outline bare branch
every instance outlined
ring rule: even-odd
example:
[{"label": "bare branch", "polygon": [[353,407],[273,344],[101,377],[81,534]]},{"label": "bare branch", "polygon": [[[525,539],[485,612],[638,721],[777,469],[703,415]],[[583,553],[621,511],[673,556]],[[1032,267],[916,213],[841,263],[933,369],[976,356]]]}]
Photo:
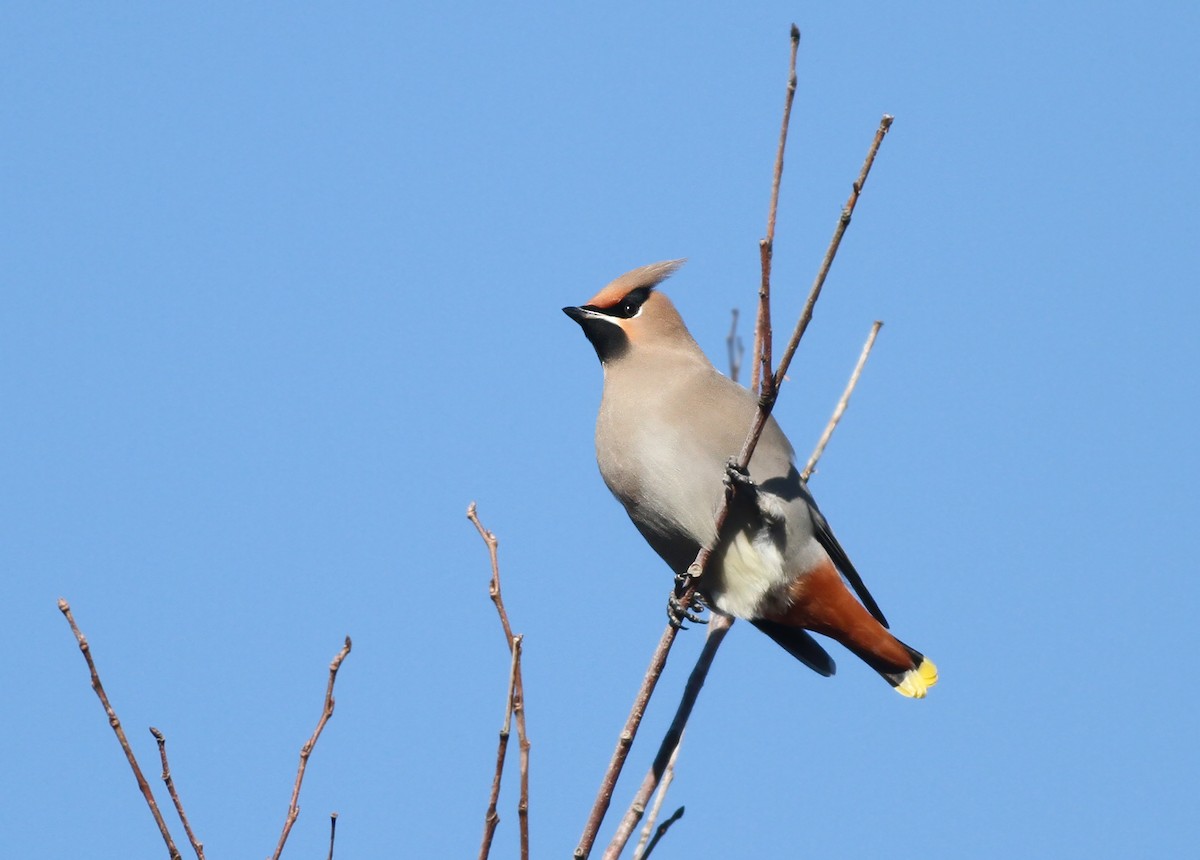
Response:
[{"label": "bare branch", "polygon": [[485,817],[485,829],[480,851],[480,860],[486,860],[489,854],[495,830],[500,820],[497,808],[503,770],[511,728],[511,722],[513,713],[515,680],[519,666],[521,637],[515,637],[511,657],[509,680],[506,697],[505,716],[504,722],[499,734],[496,764],[488,807]]},{"label": "bare branch", "polygon": [[675,772],[675,767],[682,744],[682,734],[671,755],[661,781],[654,795],[654,800],[647,815],[638,844],[635,848],[634,855],[634,860],[643,860],[650,849],[647,845],[652,835],[667,793],[674,778]]},{"label": "bare branch", "polygon": [[[498,558],[498,540],[495,534],[485,528],[479,519],[475,502],[470,502],[466,515],[476,528],[488,549],[492,572],[489,588],[489,594],[497,610],[512,658],[509,695],[508,714],[515,718],[518,733],[520,770],[520,798],[518,804],[518,817],[522,860],[529,860],[529,828],[528,821],[529,791],[528,774],[530,743],[527,737],[522,673],[520,661],[523,637],[514,635],[502,598]],[[496,809],[510,726],[508,715],[502,732],[488,813],[485,819],[485,831],[480,854],[481,860],[488,856],[494,831],[499,821]]]},{"label": "bare branch", "polygon": [[763,395],[770,394],[766,389],[775,382],[771,374],[772,359],[770,307],[770,281],[777,211],[791,111],[797,83],[796,72],[796,60],[800,38],[800,30],[793,24],[790,31],[791,45],[788,80],[776,159],[773,174],[766,235],[760,242],[760,264],[761,274],[758,311],[756,323],[754,356],[756,362],[752,371],[751,390]]},{"label": "bare branch", "polygon": [[198,841],[191,827],[175,788],[170,772],[165,746],[165,736],[156,728],[151,726],[149,730],[156,740],[160,755],[162,766],[162,778],[168,790],[170,796],[190,842],[199,860],[205,860],[203,844]]},{"label": "bare branch", "polygon": [[845,389],[830,419],[801,475],[802,479],[807,482],[816,469],[816,465],[823,454],[826,446],[846,410],[851,396],[858,382],[878,334],[883,324],[880,320],[873,324],[863,348]]},{"label": "bare branch", "polygon": [[883,139],[890,129],[894,118],[886,113],[882,118],[857,179],[853,184],[850,196],[841,213],[832,238],[813,284],[808,298],[774,377],[776,388],[781,384],[800,341],[812,317],[813,311],[841,242]]},{"label": "bare branch", "polygon": [[713,614],[710,620],[705,644],[689,677],[675,715],[661,743],[651,768],[645,777],[604,855],[605,860],[614,860],[619,857],[636,826],[651,795],[662,779],[681,741],[683,733],[717,651],[734,620],[730,615]]},{"label": "bare branch", "polygon": [[121,747],[133,772],[139,788],[150,810],[168,850],[171,860],[181,860],[181,855],[176,847],[149,785],[144,776],[128,741],[120,721],[111,705],[103,687],[90,651],[90,645],[75,622],[68,602],[60,597],[57,603],[58,608],[66,618],[83,654],[91,676],[91,684],[102,704]]},{"label": "bare branch", "polygon": [[329,675],[323,711],[313,734],[301,749],[298,769],[286,819],[279,841],[271,860],[278,860],[300,810],[298,801],[302,783],[309,758],[326,724],[333,714],[335,705],[333,694],[336,677],[341,664],[351,651],[351,638],[347,636],[341,649],[330,664]]},{"label": "bare branch", "polygon": [[618,740],[617,745],[603,779],[597,797],[585,826],[584,834],[573,856],[577,858],[585,858],[589,855],[600,826],[609,806],[616,783],[643,717],[650,698],[660,677],[678,629],[673,625],[668,625],[659,642],[635,699],[633,707]]}]

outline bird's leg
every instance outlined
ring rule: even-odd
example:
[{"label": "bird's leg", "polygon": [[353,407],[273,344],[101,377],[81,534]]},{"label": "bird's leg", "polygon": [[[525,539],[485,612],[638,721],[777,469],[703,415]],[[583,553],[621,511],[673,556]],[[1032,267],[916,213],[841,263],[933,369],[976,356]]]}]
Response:
[{"label": "bird's leg", "polygon": [[747,469],[741,466],[736,459],[731,457],[726,464],[725,485],[733,488],[736,494],[740,494],[754,505],[768,528],[773,528],[784,523],[786,515],[777,497],[770,493],[761,491],[758,485],[751,477]]},{"label": "bird's leg", "polygon": [[[684,630],[683,620],[706,625],[707,620],[696,615],[707,607],[705,601],[698,591],[692,590],[689,598],[688,591],[694,577],[690,569],[685,573],[676,575],[675,587],[668,600],[667,614],[671,625]],[[684,597],[688,598],[685,603]]]}]

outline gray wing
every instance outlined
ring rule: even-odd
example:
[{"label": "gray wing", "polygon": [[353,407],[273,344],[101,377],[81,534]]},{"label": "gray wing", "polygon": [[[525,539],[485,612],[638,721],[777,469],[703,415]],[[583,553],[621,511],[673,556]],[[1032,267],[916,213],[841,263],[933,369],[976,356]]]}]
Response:
[{"label": "gray wing", "polygon": [[[779,497],[793,505],[803,505],[811,523],[813,536],[825,550],[841,574],[852,587],[865,607],[877,621],[887,629],[889,625],[877,603],[865,585],[862,578],[833,534],[825,518],[814,501],[790,456],[790,446],[784,451],[778,442],[767,448],[767,456],[776,461],[768,466],[764,473],[775,472],[775,476],[761,482],[762,489]],[[772,421],[765,429],[782,438],[782,433]],[[788,456],[786,467],[782,468],[781,455]]]}]

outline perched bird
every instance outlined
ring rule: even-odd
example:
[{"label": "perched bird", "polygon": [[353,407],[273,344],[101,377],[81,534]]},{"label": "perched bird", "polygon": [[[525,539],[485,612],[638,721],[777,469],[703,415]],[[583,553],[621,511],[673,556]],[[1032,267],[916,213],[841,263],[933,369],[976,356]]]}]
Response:
[{"label": "perched bird", "polygon": [[[684,575],[702,546],[716,545],[715,514],[722,501],[729,460],[739,452],[757,409],[757,396],[718,372],[695,342],[671,301],[655,288],[683,263],[678,259],[634,269],[611,282],[584,305],[562,309],[581,326],[601,361],[605,379],[596,429],[597,460],[605,483],[625,508],[639,532],[677,575]],[[739,478],[722,539],[696,586],[709,607],[751,622],[795,657],[825,677],[835,673],[834,661],[808,631],[831,637],[853,652],[905,696],[921,698],[938,679],[933,662],[889,633],[886,620],[814,502],[793,461],[793,449],[773,417],[766,424],[747,473]]]}]

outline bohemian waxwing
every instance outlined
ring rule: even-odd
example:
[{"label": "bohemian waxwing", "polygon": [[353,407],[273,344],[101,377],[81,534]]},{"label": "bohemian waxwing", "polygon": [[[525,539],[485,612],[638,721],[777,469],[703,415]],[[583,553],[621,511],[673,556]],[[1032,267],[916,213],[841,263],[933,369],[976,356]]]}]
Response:
[{"label": "bohemian waxwing", "polygon": [[[677,575],[685,574],[701,546],[712,546],[716,539],[714,517],[723,497],[728,460],[740,450],[757,408],[756,395],[717,372],[690,334],[670,300],[654,288],[683,263],[679,259],[638,268],[609,283],[585,305],[562,309],[581,326],[602,363],[605,384],[596,428],[597,461],[605,483],[627,511],[638,530]],[[938,681],[935,664],[888,632],[886,620],[814,502],[793,461],[793,449],[773,417],[767,423],[749,466],[749,481],[738,487],[721,542],[697,585],[711,609],[750,621],[794,656],[823,676],[835,673],[834,661],[807,630],[838,640],[907,697],[921,698]]]}]

